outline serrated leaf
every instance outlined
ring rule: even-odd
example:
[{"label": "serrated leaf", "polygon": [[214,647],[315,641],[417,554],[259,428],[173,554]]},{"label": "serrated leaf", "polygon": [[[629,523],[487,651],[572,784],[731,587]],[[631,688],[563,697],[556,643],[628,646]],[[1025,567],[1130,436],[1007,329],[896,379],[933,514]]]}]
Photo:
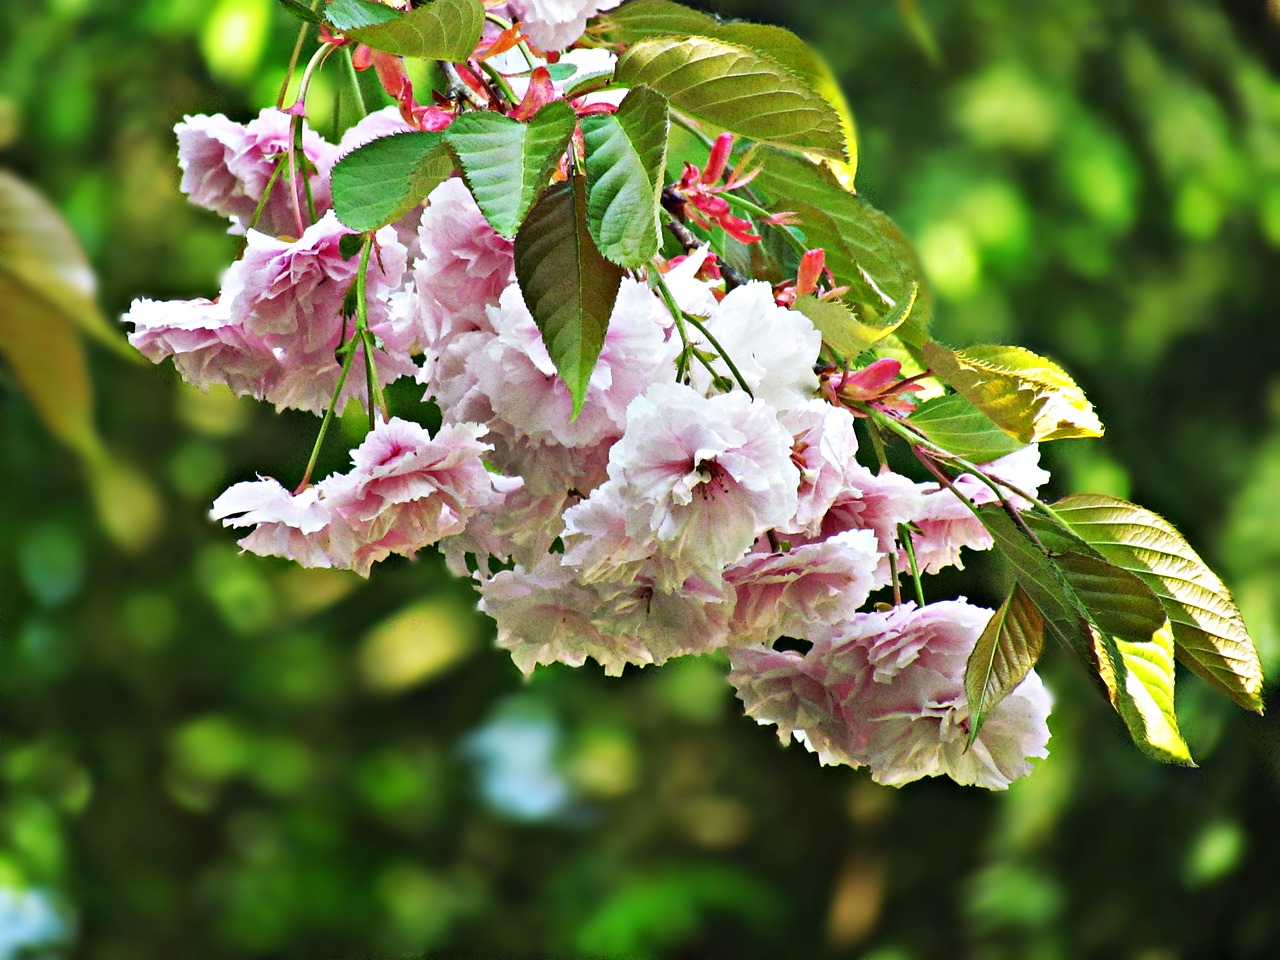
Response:
[{"label": "serrated leaf", "polygon": [[586,148],[586,169],[588,196],[588,223],[597,246],[607,258],[622,266],[636,268],[649,263],[660,247],[660,201],[665,169],[667,140],[670,124],[666,98],[648,88],[638,87],[630,91],[613,114],[591,115],[580,120]]},{"label": "serrated leaf", "polygon": [[1102,436],[1103,427],[1087,398],[1067,373],[1055,363],[1021,347],[986,345],[954,351],[930,341],[922,346],[923,355],[936,375],[955,389],[1012,436],[1025,443],[1062,439]]},{"label": "serrated leaf", "polygon": [[1090,621],[1110,636],[1132,643],[1147,642],[1158,631],[1165,628],[1168,621],[1161,604],[1155,595],[1138,577],[1102,559],[1070,551],[1050,558],[1067,583],[1080,607]]},{"label": "serrated leaf", "polygon": [[454,160],[445,147],[443,133],[413,131],[377,138],[345,154],[334,167],[332,175],[332,193],[335,212],[339,220],[350,229],[364,233],[394,222],[419,203],[437,186],[453,174]]},{"label": "serrated leaf", "polygon": [[1179,730],[1174,705],[1174,642],[1167,625],[1155,633],[1149,641],[1137,643],[1116,639],[1096,630],[1091,630],[1097,658],[1098,671],[1110,694],[1113,705],[1124,721],[1135,744],[1150,756],[1163,762],[1194,766],[1189,750]]},{"label": "serrated leaf", "polygon": [[1020,584],[1015,583],[1011,593],[980,636],[966,663],[964,685],[970,713],[968,747],[972,746],[989,712],[1020,684],[1034,667],[1043,652],[1046,626],[1039,610]]},{"label": "serrated leaf", "polygon": [[480,39],[485,13],[481,0],[432,0],[403,14],[387,6],[362,0],[333,0],[325,9],[326,20],[335,30],[372,48],[397,55],[426,59],[459,62],[470,56]]},{"label": "serrated leaf", "polygon": [[600,353],[622,277],[622,269],[602,256],[596,247],[587,225],[586,189],[583,177],[574,177],[547,189],[532,207],[514,241],[515,270],[524,299],[540,331],[549,354],[573,398],[575,417],[581,408],[591,375]]},{"label": "serrated leaf", "polygon": [[812,86],[769,56],[731,43],[697,36],[693,37],[660,37],[639,41],[628,48],[619,59],[616,70],[616,82],[627,87],[647,86],[666,96],[674,108],[697,122],[776,146],[840,160],[845,159],[844,138],[837,112]]},{"label": "serrated leaf", "polygon": [[1061,500],[1052,507],[1080,537],[1112,563],[1136,575],[1157,595],[1172,624],[1178,660],[1247,709],[1262,712],[1263,675],[1257,652],[1228,589],[1171,524],[1153,512],[1123,500],[1102,495],[1077,495]]},{"label": "serrated leaf", "polygon": [[837,115],[844,140],[846,160],[826,160],[846,187],[852,188],[857,162],[856,130],[850,109],[837,80],[830,68],[814,49],[790,31],[778,26],[735,21],[723,23],[708,15],[669,0],[632,0],[599,18],[596,28],[608,42],[626,45],[657,37],[707,37],[729,42],[763,54],[773,59],[810,85],[830,105]]},{"label": "serrated leaf", "polygon": [[566,101],[558,100],[546,105],[526,124],[493,112],[479,111],[464,114],[452,122],[445,135],[459,162],[468,186],[479,207],[495,231],[507,238],[514,237],[538,195],[548,184],[573,134],[576,119],[572,108]]},{"label": "serrated leaf", "polygon": [[909,317],[895,333],[901,341],[916,349],[925,340],[933,306],[918,257],[908,240],[887,216],[844,188],[830,170],[803,159],[766,148],[756,154],[762,168],[752,186],[766,194],[772,212],[791,211],[799,214],[808,245],[826,250],[826,264],[840,283],[851,288],[844,301],[854,306],[861,320],[876,326],[915,289],[917,293]]},{"label": "serrated leaf", "polygon": [[991,420],[960,394],[955,393],[930,399],[919,405],[908,418],[908,422],[935,444],[956,455],[976,463],[987,463],[1022,449],[1024,445],[996,426]]},{"label": "serrated leaf", "polygon": [[323,18],[307,4],[299,0],[278,0],[288,13],[301,21],[314,24],[323,22]]}]

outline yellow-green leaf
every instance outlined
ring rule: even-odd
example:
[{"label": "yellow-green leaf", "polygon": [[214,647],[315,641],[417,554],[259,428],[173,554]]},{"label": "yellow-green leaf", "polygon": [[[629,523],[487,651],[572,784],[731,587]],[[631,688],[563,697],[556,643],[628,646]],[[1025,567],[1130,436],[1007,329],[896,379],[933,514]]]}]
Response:
[{"label": "yellow-green leaf", "polygon": [[1016,582],[1011,593],[980,636],[966,664],[964,683],[970,713],[968,745],[972,746],[988,713],[1023,681],[1039,659],[1043,651],[1045,636],[1044,620],[1034,602],[1020,585]]},{"label": "yellow-green leaf", "polygon": [[1110,562],[1136,575],[1157,595],[1172,624],[1178,660],[1247,709],[1262,712],[1263,677],[1258,653],[1228,589],[1169,522],[1149,510],[1126,501],[1103,495],[1077,495],[1060,500],[1053,508],[1072,530]]},{"label": "yellow-green leaf", "polygon": [[1174,707],[1174,639],[1166,622],[1165,626],[1154,633],[1149,641],[1134,642],[1117,639],[1091,627],[1099,675],[1107,689],[1113,705],[1124,721],[1135,744],[1150,756],[1163,762],[1194,766],[1189,750],[1180,732]]},{"label": "yellow-green leaf", "polygon": [[1103,426],[1083,392],[1063,369],[1053,362],[1021,347],[982,345],[954,351],[930,341],[923,345],[923,354],[936,376],[950,385],[1011,435],[1024,443],[1061,439],[1102,436]]}]

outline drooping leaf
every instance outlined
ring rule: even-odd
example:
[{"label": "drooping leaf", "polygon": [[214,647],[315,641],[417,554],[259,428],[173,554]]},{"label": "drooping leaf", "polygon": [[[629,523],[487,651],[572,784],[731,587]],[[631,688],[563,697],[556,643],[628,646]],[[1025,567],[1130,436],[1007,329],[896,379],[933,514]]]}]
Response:
[{"label": "drooping leaf", "polygon": [[1111,697],[1113,705],[1124,721],[1135,744],[1147,754],[1160,761],[1189,766],[1195,765],[1179,730],[1174,705],[1174,667],[1173,636],[1166,623],[1148,642],[1133,642],[1117,639],[1094,629],[1090,631],[1095,645],[1098,671]]},{"label": "drooping leaf", "polygon": [[1161,604],[1154,594],[1138,577],[1102,559],[1082,554],[1069,552],[1051,558],[1088,619],[1108,635],[1133,643],[1148,642],[1156,632],[1166,627],[1168,621]]},{"label": "drooping leaf", "polygon": [[596,247],[587,224],[586,185],[580,176],[548,188],[533,206],[515,238],[515,270],[524,299],[541,333],[549,354],[573,398],[575,417],[581,408],[592,372],[597,362],[622,277],[622,269],[605,258]]},{"label": "drooping leaf", "polygon": [[376,229],[396,221],[425,198],[437,186],[454,173],[455,163],[445,146],[442,133],[414,131],[394,134],[373,140],[349,152],[338,161],[332,172],[332,190],[335,213],[340,221],[350,229],[363,232]]},{"label": "drooping leaf", "polygon": [[538,195],[548,184],[573,134],[575,119],[572,107],[561,99],[546,105],[526,124],[494,112],[480,111],[463,114],[450,125],[445,135],[459,162],[468,185],[479,207],[495,231],[507,238],[514,237]]},{"label": "drooping leaf", "polygon": [[696,121],[764,143],[838,160],[845,159],[843,132],[836,111],[813,87],[770,56],[717,39],[695,37],[658,37],[637,42],[621,54],[616,71],[617,82],[628,87],[647,86],[667,97],[672,107]]},{"label": "drooping leaf", "polygon": [[980,636],[966,664],[964,683],[970,713],[968,746],[972,746],[988,713],[1021,683],[1038,661],[1043,651],[1045,635],[1044,621],[1037,607],[1020,584],[1016,582],[1011,593]]},{"label": "drooping leaf", "polygon": [[638,87],[630,91],[614,114],[589,115],[580,120],[586,147],[586,167],[588,198],[588,221],[594,241],[605,257],[622,266],[635,268],[647,264],[660,249],[660,197],[663,186],[666,148],[670,123],[666,99],[648,88]]},{"label": "drooping leaf", "polygon": [[766,148],[756,154],[762,168],[752,186],[765,194],[772,212],[790,211],[798,214],[809,247],[822,247],[826,252],[826,264],[840,284],[851,287],[844,301],[855,307],[859,319],[876,327],[916,289],[910,315],[895,332],[902,342],[916,348],[925,341],[933,307],[918,257],[908,240],[887,216],[843,187],[832,172],[805,159]]},{"label": "drooping leaf", "polygon": [[1047,634],[1074,652],[1088,665],[1094,662],[1093,647],[1089,637],[1087,621],[1073,600],[1061,575],[1044,552],[1034,544],[1003,509],[996,504],[979,508],[979,518],[993,538],[997,552],[1009,563],[1016,581],[1023,589],[1042,615]]},{"label": "drooping leaf", "polygon": [[481,0],[432,0],[403,14],[385,5],[362,0],[334,0],[325,9],[325,18],[334,30],[375,49],[398,55],[427,59],[459,62],[471,55],[480,39],[484,21],[484,7]]},{"label": "drooping leaf", "polygon": [[923,354],[935,374],[965,397],[999,426],[1024,443],[1060,439],[1102,436],[1103,427],[1087,398],[1067,373],[1055,363],[1020,347],[983,345],[955,351],[930,341],[923,345]]},{"label": "drooping leaf", "polygon": [[908,418],[908,422],[923,433],[930,440],[952,453],[976,463],[986,463],[1015,452],[1025,446],[998,427],[985,415],[959,394],[948,394],[925,401]]},{"label": "drooping leaf", "polygon": [[1171,524],[1153,512],[1129,502],[1104,495],[1076,495],[1057,502],[1053,507],[1078,535],[1112,563],[1136,575],[1157,595],[1172,624],[1178,660],[1247,709],[1262,712],[1262,673],[1258,654],[1229,591]]}]

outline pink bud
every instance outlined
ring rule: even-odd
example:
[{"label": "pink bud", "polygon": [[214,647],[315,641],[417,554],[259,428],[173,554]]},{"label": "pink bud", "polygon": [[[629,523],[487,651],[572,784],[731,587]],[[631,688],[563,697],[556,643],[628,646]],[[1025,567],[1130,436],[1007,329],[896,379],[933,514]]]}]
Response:
[{"label": "pink bud", "polygon": [[706,185],[717,184],[721,179],[726,169],[732,149],[734,138],[733,134],[725,133],[719,136],[711,150],[706,167],[702,174],[701,182]]}]

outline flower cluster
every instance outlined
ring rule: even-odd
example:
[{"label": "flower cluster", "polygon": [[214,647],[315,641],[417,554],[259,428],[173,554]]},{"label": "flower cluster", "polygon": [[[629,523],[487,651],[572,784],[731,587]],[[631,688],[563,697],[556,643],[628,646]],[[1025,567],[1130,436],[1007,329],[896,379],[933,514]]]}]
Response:
[{"label": "flower cluster", "polygon": [[[866,464],[851,406],[885,397],[911,408],[896,368],[824,370],[822,336],[810,320],[763,280],[725,284],[704,246],[624,277],[580,409],[553,362],[515,276],[513,243],[494,232],[461,177],[446,179],[400,221],[363,238],[344,227],[331,210],[329,174],[340,155],[361,143],[409,128],[401,104],[370,115],[334,145],[305,130],[301,156],[288,157],[293,116],[271,109],[244,126],[221,116],[187,118],[177,128],[182,187],[193,203],[226,217],[245,245],[215,301],[134,302],[130,341],[153,362],[172,357],[184,379],[315,414],[337,414],[353,399],[370,412],[371,431],[351,455],[351,470],[290,491],[272,478],[237,483],[215,500],[212,518],[249,531],[239,543],[246,551],[369,575],[373,563],[438,544],[457,575],[473,577],[481,609],[497,622],[497,641],[526,673],[539,664],[597,661],[609,675],[682,655],[728,651],[734,684],[749,715],[799,740],[826,762],[869,767],[876,780],[894,784],[943,773],[962,783],[1001,789],[1046,753],[1048,697],[1034,672],[992,711],[971,748],[963,666],[991,612],[957,600],[918,606],[899,598],[898,576],[910,568],[932,574],[993,543],[968,505],[996,500],[990,477],[1031,492],[1047,480],[1032,446],[941,487]],[[751,240],[750,224],[731,215],[721,194],[747,182],[738,173],[721,183],[731,143],[720,139],[705,171],[690,166],[674,190],[696,221]],[[558,50],[580,34],[586,17],[612,4],[511,0],[508,9],[538,49]],[[434,435],[414,421],[389,416],[379,388],[406,375],[417,378],[443,423]],[[814,292],[823,256],[813,250],[803,259],[799,294]],[[875,590],[898,601],[866,611]]]}]

